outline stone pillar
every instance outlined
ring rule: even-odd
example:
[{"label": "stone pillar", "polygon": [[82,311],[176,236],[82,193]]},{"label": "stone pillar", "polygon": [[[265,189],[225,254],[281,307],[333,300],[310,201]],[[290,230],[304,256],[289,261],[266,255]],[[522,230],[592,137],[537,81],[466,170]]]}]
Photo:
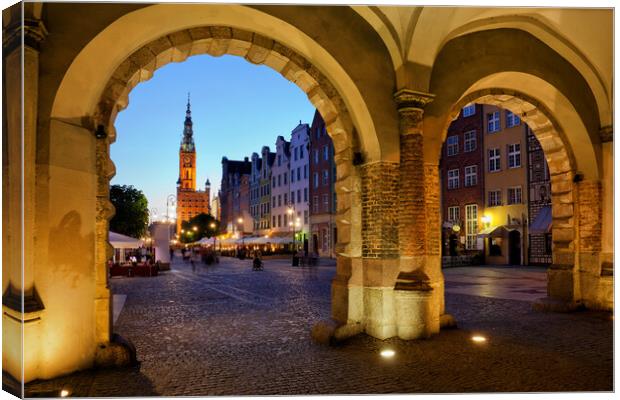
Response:
[{"label": "stone pillar", "polygon": [[574,175],[573,171],[555,167],[552,171],[558,171],[550,175],[552,204],[552,249],[553,261],[547,272],[547,297],[536,301],[533,305],[535,309],[553,311],[569,311],[577,308],[580,298],[576,254],[578,250],[576,241],[577,221],[577,208],[578,200],[575,192]]},{"label": "stone pillar", "polygon": [[[3,19],[9,22],[4,29],[3,45],[4,65],[4,96],[6,104],[4,143],[6,147],[3,169],[3,200],[6,212],[3,216],[4,237],[3,270],[3,368],[17,380],[28,379],[38,367],[39,353],[28,347],[39,341],[39,330],[41,317],[44,307],[35,287],[35,273],[34,257],[36,242],[35,217],[36,143],[38,95],[39,45],[44,38],[46,31],[41,21],[33,15],[33,8],[19,3],[4,11]],[[23,333],[24,348],[20,347]],[[25,372],[22,376],[22,359]]]},{"label": "stone pillar", "polygon": [[[397,103],[400,120],[400,153],[398,195],[398,229],[400,258],[398,279],[394,288],[397,305],[398,336],[404,339],[423,338],[440,331],[440,317],[444,310],[443,275],[441,271],[440,246],[439,185],[438,165],[424,163],[423,109],[433,99],[433,95],[402,88],[394,96]],[[417,328],[413,329],[411,324],[405,322],[407,318],[403,314],[417,313],[416,320]]]},{"label": "stone pillar", "polygon": [[601,254],[600,258],[601,266],[600,278],[601,308],[606,309],[613,309],[614,244],[614,183],[613,130],[613,126],[608,126],[601,129],[600,133],[602,152],[602,166],[601,195],[602,199],[601,203],[602,209]]},{"label": "stone pillar", "polygon": [[364,286],[364,324],[366,333],[382,340],[396,335],[394,300],[394,285],[399,272],[398,216],[399,164],[391,162],[380,161],[365,164],[360,167],[361,175],[362,237],[363,282]]}]

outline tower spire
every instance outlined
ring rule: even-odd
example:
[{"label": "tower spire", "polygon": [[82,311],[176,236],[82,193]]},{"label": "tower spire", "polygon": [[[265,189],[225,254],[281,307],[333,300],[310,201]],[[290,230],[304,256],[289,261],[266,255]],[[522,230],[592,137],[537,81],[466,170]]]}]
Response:
[{"label": "tower spire", "polygon": [[193,137],[193,124],[191,116],[190,94],[188,91],[187,107],[185,120],[184,125],[183,136],[181,144],[181,151],[191,152],[195,151]]}]

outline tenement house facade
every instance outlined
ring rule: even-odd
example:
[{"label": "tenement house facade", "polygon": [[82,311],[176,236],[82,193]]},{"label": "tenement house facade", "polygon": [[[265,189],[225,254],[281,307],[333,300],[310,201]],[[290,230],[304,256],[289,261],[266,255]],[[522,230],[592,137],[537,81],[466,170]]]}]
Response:
[{"label": "tenement house facade", "polygon": [[290,160],[290,142],[286,141],[283,136],[278,136],[275,143],[276,149],[275,161],[271,171],[271,188],[272,204],[271,208],[272,222],[271,235],[286,236],[291,230],[288,224],[290,216],[288,212],[290,209],[288,203],[290,188],[289,182]]},{"label": "tenement house facade", "polygon": [[[474,255],[482,252],[483,245],[477,236],[480,215],[484,208],[484,168],[483,145],[483,106],[479,104],[467,104],[460,112],[457,118],[449,126],[446,139],[442,147],[440,164],[442,211],[442,254],[447,257],[453,257],[459,255]],[[445,264],[453,261],[450,259],[444,259]]]},{"label": "tenement house facade", "polygon": [[309,198],[308,178],[309,168],[308,162],[309,136],[309,124],[300,122],[297,127],[294,128],[291,134],[290,149],[291,156],[290,163],[290,205],[293,210],[293,221],[289,220],[289,224],[293,224],[292,228],[295,233],[295,242],[307,252],[308,248],[309,218],[309,210],[308,206]]},{"label": "tenement house facade", "polygon": [[310,229],[311,233],[310,246],[310,251],[322,257],[335,257],[335,246],[337,238],[337,228],[335,223],[336,195],[334,188],[336,173],[333,155],[333,143],[326,130],[325,123],[319,112],[316,110],[310,129],[309,169],[310,213]]}]

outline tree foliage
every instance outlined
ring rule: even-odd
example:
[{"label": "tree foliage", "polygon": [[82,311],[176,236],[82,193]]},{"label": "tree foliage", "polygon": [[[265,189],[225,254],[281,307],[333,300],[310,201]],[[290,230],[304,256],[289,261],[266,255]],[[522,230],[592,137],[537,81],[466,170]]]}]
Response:
[{"label": "tree foliage", "polygon": [[110,223],[110,230],[119,233],[136,238],[142,237],[146,232],[148,221],[148,203],[147,199],[141,190],[137,189],[131,185],[112,185],[110,188],[110,199],[116,210],[116,212]]},{"label": "tree foliage", "polygon": [[193,217],[188,221],[184,221],[180,224],[183,231],[179,235],[181,242],[186,243],[197,241],[204,237],[210,238],[218,233],[220,221],[216,220],[211,214],[202,213]]}]

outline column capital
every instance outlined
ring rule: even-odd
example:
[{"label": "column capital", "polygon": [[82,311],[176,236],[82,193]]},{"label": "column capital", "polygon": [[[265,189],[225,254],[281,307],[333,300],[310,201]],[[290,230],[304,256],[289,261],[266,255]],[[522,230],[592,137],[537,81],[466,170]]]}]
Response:
[{"label": "column capital", "polygon": [[394,94],[394,98],[397,104],[399,112],[403,112],[409,110],[423,110],[426,106],[428,104],[434,100],[435,96],[434,94],[416,91],[411,89],[404,88],[399,90]]},{"label": "column capital", "polygon": [[43,41],[48,33],[43,23],[40,19],[24,18],[25,19],[13,22],[3,29],[3,48],[5,56],[21,46],[22,33],[24,46],[29,47],[38,51],[40,43]]},{"label": "column capital", "polygon": [[603,127],[599,130],[599,133],[600,139],[602,143],[609,142],[613,142],[613,128],[612,124],[607,126]]}]

